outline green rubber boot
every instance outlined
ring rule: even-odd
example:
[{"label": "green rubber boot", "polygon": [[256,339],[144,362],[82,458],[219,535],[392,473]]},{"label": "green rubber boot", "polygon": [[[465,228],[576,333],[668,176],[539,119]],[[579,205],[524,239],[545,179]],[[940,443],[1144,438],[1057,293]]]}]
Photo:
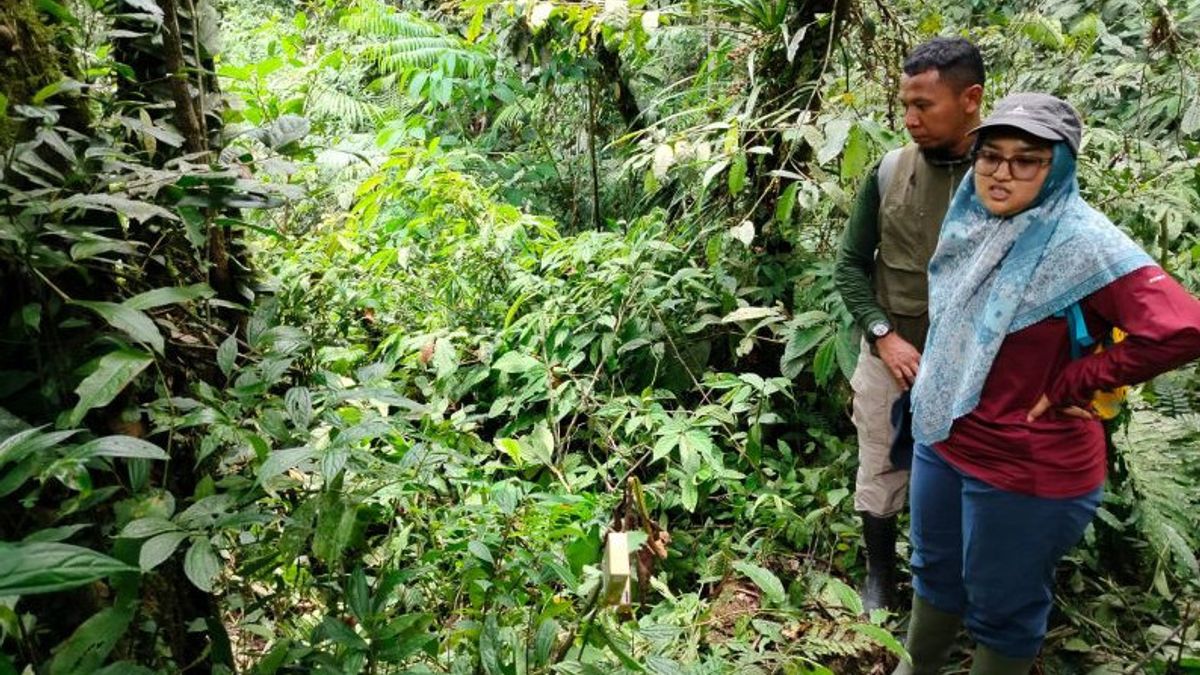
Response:
[{"label": "green rubber boot", "polygon": [[962,622],[959,616],[935,608],[914,593],[913,602],[906,642],[906,648],[913,659],[911,665],[902,660],[891,675],[937,675],[946,661],[957,637]]},{"label": "green rubber boot", "polygon": [[1031,670],[1036,658],[1019,659],[1005,656],[983,645],[978,645],[975,651],[970,675],[1027,675]]}]

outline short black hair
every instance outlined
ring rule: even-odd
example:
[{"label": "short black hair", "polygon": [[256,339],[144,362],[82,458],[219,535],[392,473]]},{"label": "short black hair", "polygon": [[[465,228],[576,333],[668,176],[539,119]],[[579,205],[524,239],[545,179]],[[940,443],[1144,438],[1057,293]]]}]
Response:
[{"label": "short black hair", "polygon": [[937,70],[941,78],[956,85],[959,90],[976,84],[983,85],[985,81],[985,69],[982,57],[977,47],[969,41],[963,38],[938,37],[922,44],[913,49],[904,62],[902,71],[910,77],[933,69]]}]

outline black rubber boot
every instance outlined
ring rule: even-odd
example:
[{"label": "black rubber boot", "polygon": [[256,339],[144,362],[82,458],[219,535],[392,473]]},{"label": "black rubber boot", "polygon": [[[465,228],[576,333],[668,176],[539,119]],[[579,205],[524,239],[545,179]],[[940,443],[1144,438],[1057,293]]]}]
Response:
[{"label": "black rubber boot", "polygon": [[962,623],[959,616],[937,609],[918,596],[914,594],[905,647],[912,659],[911,664],[902,660],[891,675],[938,675],[948,658]]},{"label": "black rubber boot", "polygon": [[1027,675],[1031,670],[1035,660],[1033,657],[1028,659],[1007,657],[983,645],[978,645],[975,651],[972,668],[970,672],[971,675]]},{"label": "black rubber boot", "polygon": [[867,578],[862,591],[863,609],[868,613],[875,609],[894,609],[896,605],[896,557],[897,519],[895,515],[884,517],[877,517],[865,512],[860,512],[862,519],[867,558]]}]

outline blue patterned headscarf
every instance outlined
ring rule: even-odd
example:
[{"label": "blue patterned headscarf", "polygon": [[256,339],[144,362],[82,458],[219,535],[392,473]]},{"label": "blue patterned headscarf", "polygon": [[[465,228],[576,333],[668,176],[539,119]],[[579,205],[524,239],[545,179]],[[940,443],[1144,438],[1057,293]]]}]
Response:
[{"label": "blue patterned headscarf", "polygon": [[1120,277],[1154,262],[1141,248],[1080,196],[1076,175],[1076,160],[1064,142],[1055,143],[1050,171],[1033,206],[1009,218],[991,215],[976,196],[973,170],[964,177],[947,212],[929,268],[929,306],[930,328],[913,391],[913,435],[917,442],[931,444],[948,438],[953,421],[973,411],[1004,337],[1059,312]]}]

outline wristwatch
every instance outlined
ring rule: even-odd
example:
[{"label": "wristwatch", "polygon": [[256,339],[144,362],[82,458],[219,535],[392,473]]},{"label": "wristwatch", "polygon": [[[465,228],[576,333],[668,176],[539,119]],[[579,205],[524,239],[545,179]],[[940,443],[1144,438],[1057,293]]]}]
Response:
[{"label": "wristwatch", "polygon": [[872,343],[894,331],[892,327],[886,320],[880,320],[872,323],[868,328],[868,332],[866,336],[868,342]]}]

